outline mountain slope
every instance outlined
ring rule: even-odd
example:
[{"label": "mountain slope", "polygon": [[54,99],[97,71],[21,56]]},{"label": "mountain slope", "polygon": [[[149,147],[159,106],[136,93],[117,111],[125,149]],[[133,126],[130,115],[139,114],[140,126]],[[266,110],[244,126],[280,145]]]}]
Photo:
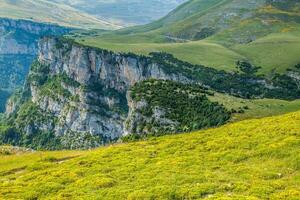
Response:
[{"label": "mountain slope", "polygon": [[[201,0],[191,0],[183,4],[163,18],[147,25],[123,29],[114,32],[100,33],[90,36],[78,37],[78,41],[91,46],[103,47],[118,51],[133,51],[136,53],[146,54],[152,51],[165,51],[173,54],[177,57],[189,62],[196,64],[204,64],[219,69],[230,71],[236,71],[235,64],[237,60],[248,60],[254,64],[262,67],[259,73],[264,74],[269,74],[275,71],[279,73],[285,73],[288,68],[292,68],[300,62],[298,51],[300,32],[300,18],[299,14],[300,6],[299,2],[291,0],[283,1],[277,0],[273,1],[265,0],[215,0],[211,1]],[[189,51],[192,45],[193,51]],[[209,48],[209,46],[215,46],[215,48]],[[268,40],[268,42],[261,42],[264,40]]]},{"label": "mountain slope", "polygon": [[63,3],[101,19],[105,19],[112,22],[116,22],[123,25],[127,25],[144,24],[149,23],[162,17],[166,15],[167,13],[186,0],[146,0],[148,1],[142,0],[75,0],[50,0],[50,1],[59,3]]},{"label": "mountain slope", "polygon": [[0,17],[18,19],[23,19],[32,20],[38,22],[45,22],[58,24],[64,26],[79,28],[83,28],[108,29],[115,29],[121,27],[111,23],[97,18],[93,16],[79,11],[69,6],[59,3],[54,3],[49,1],[41,0],[0,0]]},{"label": "mountain slope", "polygon": [[247,0],[243,1],[235,0],[215,0],[211,1],[201,0],[191,0],[176,9],[160,20],[147,25],[130,29],[131,33],[144,33],[148,31],[153,31],[163,36],[169,35],[178,38],[195,40],[204,39],[211,36],[215,36],[216,39],[222,39],[222,43],[226,42],[243,43],[251,42],[257,38],[264,36],[270,33],[279,32],[285,28],[289,28],[290,30],[296,27],[299,22],[300,14],[299,16],[300,2],[289,0],[283,2],[279,0]]},{"label": "mountain slope", "polygon": [[96,199],[100,197],[106,199],[199,199],[203,198],[214,199],[298,199],[299,195],[300,161],[299,153],[300,135],[300,112],[295,112],[287,115],[256,120],[250,120],[227,125],[220,128],[180,135],[154,138],[147,141],[116,145],[85,152],[22,152],[15,154],[15,150],[10,151],[9,148],[4,148],[1,155],[0,178],[0,198],[7,199]]},{"label": "mountain slope", "polygon": [[31,0],[0,0],[0,17],[4,17],[18,19],[28,19],[40,22],[45,22],[56,23],[63,26],[69,26],[79,28],[92,29],[115,29],[120,28],[123,26],[127,26],[139,24],[145,24],[154,21],[167,14],[171,10],[186,0],[164,0],[166,1],[156,0],[147,1],[141,0],[95,0],[78,0],[74,1],[66,0],[39,0],[35,1]]},{"label": "mountain slope", "polygon": [[190,19],[192,16],[197,15],[202,15],[211,10],[212,10],[225,1],[223,0],[214,0],[210,1],[204,0],[189,0],[189,1],[179,6],[174,10],[164,17],[152,23],[142,26],[130,29],[131,32],[138,32],[155,31],[159,31],[168,29],[169,31],[172,31],[168,28],[170,28],[172,25],[181,23],[183,20]]}]

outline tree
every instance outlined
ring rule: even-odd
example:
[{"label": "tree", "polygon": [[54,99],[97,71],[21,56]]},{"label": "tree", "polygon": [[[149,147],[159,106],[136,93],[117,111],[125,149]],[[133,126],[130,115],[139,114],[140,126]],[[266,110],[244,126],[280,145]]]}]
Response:
[{"label": "tree", "polygon": [[237,61],[236,65],[238,69],[246,74],[252,75],[258,72],[259,68],[260,69],[262,68],[254,65],[253,65],[247,61]]},{"label": "tree", "polygon": [[5,144],[18,145],[21,139],[21,134],[16,131],[15,129],[5,125],[0,125],[0,142],[1,144]]}]

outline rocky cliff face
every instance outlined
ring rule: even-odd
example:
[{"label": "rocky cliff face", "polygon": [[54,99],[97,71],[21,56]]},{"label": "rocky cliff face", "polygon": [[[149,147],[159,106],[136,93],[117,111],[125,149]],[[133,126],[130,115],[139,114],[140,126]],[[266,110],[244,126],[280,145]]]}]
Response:
[{"label": "rocky cliff face", "polygon": [[115,53],[105,50],[86,47],[67,40],[63,41],[63,39],[51,38],[48,37],[41,40],[39,44],[39,59],[40,63],[50,66],[50,74],[57,74],[66,73],[69,77],[83,85],[99,82],[107,87],[120,91],[126,91],[129,87],[142,80],[148,79],[150,78],[172,80],[183,82],[189,82],[190,80],[184,76],[178,73],[169,73],[167,74],[159,64],[152,62],[150,58],[135,55],[133,54],[127,54]]},{"label": "rocky cliff face", "polygon": [[[46,37],[39,42],[39,50],[38,61],[33,64],[27,83],[27,88],[30,92],[29,100],[39,112],[34,114],[43,113],[45,120],[33,120],[24,115],[25,118],[20,118],[15,121],[25,122],[16,125],[30,135],[40,131],[53,131],[57,137],[60,137],[64,147],[71,148],[83,148],[97,146],[103,142],[115,140],[124,134],[124,123],[127,117],[129,108],[126,96],[128,89],[136,83],[150,78],[179,81],[184,82],[192,81],[178,73],[166,73],[159,64],[152,62],[150,58],[137,56],[130,54],[120,54],[98,49],[81,46],[69,40]],[[14,112],[11,105],[7,111]],[[19,113],[23,112],[21,107]]]},{"label": "rocky cliff face", "polygon": [[[37,44],[40,37],[50,35],[61,35],[66,33],[71,30],[65,28],[54,25],[37,23],[29,21],[23,20],[18,20],[6,19],[2,18],[0,21],[0,91],[12,92],[14,89],[19,87],[23,85],[26,76],[29,70],[29,66],[36,57],[38,50]],[[5,101],[0,102],[0,112],[3,111],[3,106]]]},{"label": "rocky cliff face", "polygon": [[0,18],[0,54],[18,54],[37,55],[37,42],[40,37],[50,35],[61,35],[67,33],[70,29],[65,28],[58,26],[49,24],[45,24],[39,23],[23,20],[14,20],[10,19]]}]

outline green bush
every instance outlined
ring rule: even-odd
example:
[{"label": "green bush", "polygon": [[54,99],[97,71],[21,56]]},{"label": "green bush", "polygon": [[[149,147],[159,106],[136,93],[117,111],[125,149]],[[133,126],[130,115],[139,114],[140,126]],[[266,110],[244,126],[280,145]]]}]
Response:
[{"label": "green bush", "polygon": [[18,132],[12,127],[8,125],[0,125],[0,144],[3,145],[8,144],[15,145],[19,145],[20,143],[21,137],[22,137],[20,133]]},{"label": "green bush", "polygon": [[251,75],[253,75],[258,72],[258,70],[262,67],[259,67],[255,66],[250,63],[246,61],[237,61],[236,66],[237,66],[237,70],[238,69],[246,74]]}]

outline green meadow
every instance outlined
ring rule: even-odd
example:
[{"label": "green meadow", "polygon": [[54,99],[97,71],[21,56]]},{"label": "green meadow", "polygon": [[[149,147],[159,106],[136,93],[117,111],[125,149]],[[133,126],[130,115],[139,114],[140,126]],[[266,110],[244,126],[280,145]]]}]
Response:
[{"label": "green meadow", "polygon": [[215,93],[214,96],[207,96],[212,101],[214,101],[224,105],[229,111],[233,109],[237,111],[241,109],[244,111],[241,113],[234,113],[231,119],[232,122],[239,121],[247,119],[257,119],[265,117],[280,115],[285,114],[291,112],[300,111],[300,100],[288,101],[284,100],[272,99],[243,99],[232,96],[225,94],[219,93]]},{"label": "green meadow", "polygon": [[243,121],[226,125],[222,127],[184,134],[154,138],[144,141],[113,145],[89,151],[36,152],[16,151],[10,151],[8,146],[0,156],[0,199],[205,199],[299,199],[300,193],[300,159],[299,155],[300,135],[300,113],[296,112],[281,116]]},{"label": "green meadow", "polygon": [[137,54],[147,55],[151,52],[165,52],[173,54],[175,57],[193,64],[199,64],[215,68],[220,70],[231,71],[236,71],[236,62],[239,60],[247,60],[256,65],[262,67],[259,72],[261,74],[268,74],[275,71],[279,73],[284,73],[287,69],[292,68],[297,64],[300,63],[300,35],[295,33],[279,33],[266,36],[248,44],[239,44],[232,46],[226,46],[221,44],[217,41],[210,39],[198,41],[172,42],[146,42],[146,38],[137,39],[138,42],[133,42],[134,39],[122,40],[126,42],[121,42],[112,35],[111,38],[91,37],[78,38],[77,41],[86,45],[96,47],[112,50],[118,52],[133,52]]}]

